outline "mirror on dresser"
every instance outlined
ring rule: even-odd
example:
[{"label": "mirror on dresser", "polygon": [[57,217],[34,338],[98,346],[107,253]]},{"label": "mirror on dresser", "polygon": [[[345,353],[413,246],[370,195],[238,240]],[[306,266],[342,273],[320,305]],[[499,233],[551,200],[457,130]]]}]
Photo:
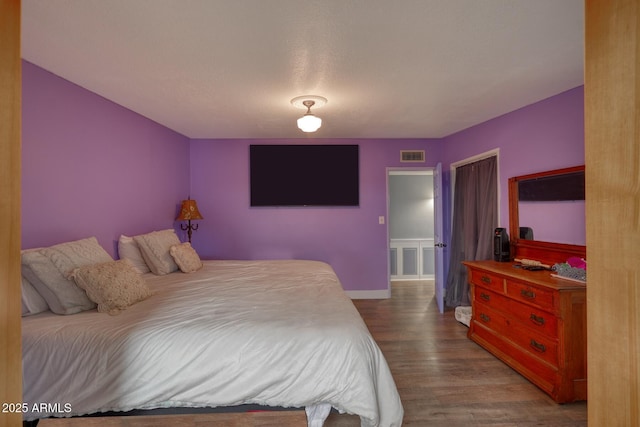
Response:
[{"label": "mirror on dresser", "polygon": [[584,174],[585,170],[584,165],[513,177],[509,179],[509,215],[512,258],[537,260],[550,265],[561,262],[572,256],[586,258],[585,193]]}]

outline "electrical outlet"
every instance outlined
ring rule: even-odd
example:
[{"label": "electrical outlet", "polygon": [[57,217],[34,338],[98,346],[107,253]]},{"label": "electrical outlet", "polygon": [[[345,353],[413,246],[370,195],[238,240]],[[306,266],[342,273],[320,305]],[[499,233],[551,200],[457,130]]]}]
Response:
[{"label": "electrical outlet", "polygon": [[385,224],[385,217],[383,216],[379,216],[379,224]]}]

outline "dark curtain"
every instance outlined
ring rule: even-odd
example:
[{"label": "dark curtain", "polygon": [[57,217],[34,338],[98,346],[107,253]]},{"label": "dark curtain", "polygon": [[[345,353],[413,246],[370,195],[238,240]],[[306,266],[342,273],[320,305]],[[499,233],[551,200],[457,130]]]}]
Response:
[{"label": "dark curtain", "polygon": [[497,226],[497,158],[494,156],[456,168],[453,208],[452,236],[450,250],[451,255],[446,287],[445,304],[450,307],[455,307],[461,305],[470,305],[470,299],[466,268],[460,262],[467,260],[485,260],[493,258],[493,236],[494,230]]}]

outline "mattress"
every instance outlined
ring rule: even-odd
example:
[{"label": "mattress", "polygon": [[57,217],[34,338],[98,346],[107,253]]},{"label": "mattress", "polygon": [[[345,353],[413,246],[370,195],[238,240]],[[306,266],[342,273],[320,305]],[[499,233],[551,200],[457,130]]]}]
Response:
[{"label": "mattress", "polygon": [[[403,408],[392,376],[384,357],[330,266],[318,261],[284,260],[280,261],[205,261],[202,270],[188,274],[177,272],[163,276],[143,275],[155,295],[113,317],[93,310],[63,317],[49,312],[23,318],[23,394],[29,410],[24,415],[25,420],[56,416],[72,416],[109,411],[179,407],[214,407],[253,404],[282,407],[313,408],[319,405],[329,405],[341,412],[359,415],[363,426],[400,426],[402,421]],[[42,408],[32,403],[46,403]]]}]

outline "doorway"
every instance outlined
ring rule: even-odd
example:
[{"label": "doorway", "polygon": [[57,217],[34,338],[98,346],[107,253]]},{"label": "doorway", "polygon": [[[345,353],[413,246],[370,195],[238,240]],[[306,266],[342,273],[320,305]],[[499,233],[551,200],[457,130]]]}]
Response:
[{"label": "doorway", "polygon": [[471,301],[466,267],[462,263],[463,261],[484,260],[491,259],[493,252],[493,233],[499,222],[498,150],[493,150],[456,163],[451,164],[452,216],[451,241],[451,254],[446,283],[445,305],[449,307],[469,306]]},{"label": "doorway", "polygon": [[388,222],[389,244],[389,268],[391,281],[408,280],[431,280],[435,278],[434,201],[434,176],[432,169],[393,169],[388,171]]}]

